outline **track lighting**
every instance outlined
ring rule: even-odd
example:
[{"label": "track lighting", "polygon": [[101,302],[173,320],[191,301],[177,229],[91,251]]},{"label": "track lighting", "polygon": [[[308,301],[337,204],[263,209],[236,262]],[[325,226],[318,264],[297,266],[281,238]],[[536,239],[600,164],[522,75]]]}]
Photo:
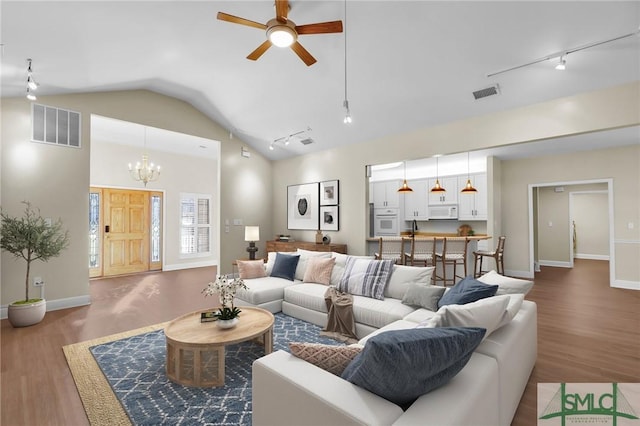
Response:
[{"label": "track lighting", "polygon": [[300,135],[304,134],[311,131],[311,127],[307,126],[308,127],[304,130],[303,130],[289,134],[289,135],[278,138],[270,142],[269,149],[274,151],[276,144],[282,143],[281,144],[287,147],[290,143],[292,138],[296,136],[300,137]]},{"label": "track lighting", "polygon": [[37,100],[37,97],[31,92],[29,87],[27,87],[26,91],[26,95],[27,99],[33,101]]},{"label": "track lighting", "polygon": [[345,117],[344,117],[343,121],[345,124],[349,124],[352,123],[352,119],[350,113],[349,105],[348,100],[345,99],[343,103],[343,105],[346,111]]},{"label": "track lighting", "polygon": [[566,55],[562,55],[558,63],[555,67],[556,70],[562,70],[562,71],[566,69]]},{"label": "track lighting", "polygon": [[274,142],[271,142],[269,146],[269,150],[272,150],[273,152],[274,148]]},{"label": "track lighting", "polygon": [[26,95],[27,99],[33,101],[38,99],[32,92],[36,90],[40,86],[35,80],[32,75],[32,59],[28,58],[27,61],[28,66],[27,69],[27,78]]}]

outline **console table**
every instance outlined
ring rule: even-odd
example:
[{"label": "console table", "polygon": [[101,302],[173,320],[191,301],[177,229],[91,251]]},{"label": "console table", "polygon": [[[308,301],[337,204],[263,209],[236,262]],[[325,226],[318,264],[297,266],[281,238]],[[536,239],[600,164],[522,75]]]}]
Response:
[{"label": "console table", "polygon": [[347,254],[347,244],[323,244],[311,242],[297,241],[281,241],[274,240],[266,242],[266,252],[294,252],[299,248],[305,250],[327,252],[335,252],[345,254]]}]

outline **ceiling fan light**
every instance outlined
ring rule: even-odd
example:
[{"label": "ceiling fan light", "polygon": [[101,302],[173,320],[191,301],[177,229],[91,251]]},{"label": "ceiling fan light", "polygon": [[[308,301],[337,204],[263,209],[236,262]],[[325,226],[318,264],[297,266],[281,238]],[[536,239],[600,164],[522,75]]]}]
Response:
[{"label": "ceiling fan light", "polygon": [[273,45],[284,48],[292,45],[297,37],[295,30],[290,27],[286,25],[277,25],[267,28],[267,36]]}]

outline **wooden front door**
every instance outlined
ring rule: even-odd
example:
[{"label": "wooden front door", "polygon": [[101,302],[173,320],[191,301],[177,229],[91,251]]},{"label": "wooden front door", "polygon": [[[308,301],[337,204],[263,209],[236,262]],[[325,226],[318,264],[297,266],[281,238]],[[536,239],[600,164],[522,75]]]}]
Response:
[{"label": "wooden front door", "polygon": [[109,189],[103,189],[104,209],[104,276],[141,272],[149,270],[149,192],[140,191]]}]

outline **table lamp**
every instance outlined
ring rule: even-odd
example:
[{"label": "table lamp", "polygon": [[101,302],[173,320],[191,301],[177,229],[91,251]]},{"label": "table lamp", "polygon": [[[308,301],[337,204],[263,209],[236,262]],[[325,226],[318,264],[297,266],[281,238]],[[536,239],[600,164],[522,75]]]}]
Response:
[{"label": "table lamp", "polygon": [[249,243],[249,247],[247,247],[246,251],[249,252],[249,260],[255,260],[255,254],[259,249],[255,246],[255,242],[260,240],[259,233],[259,226],[245,226],[245,241]]}]

